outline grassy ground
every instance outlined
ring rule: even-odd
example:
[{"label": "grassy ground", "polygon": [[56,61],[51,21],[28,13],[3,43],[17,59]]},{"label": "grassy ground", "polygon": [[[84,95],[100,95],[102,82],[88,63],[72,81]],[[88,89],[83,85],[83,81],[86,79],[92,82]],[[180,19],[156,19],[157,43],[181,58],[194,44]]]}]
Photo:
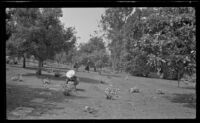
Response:
[{"label": "grassy ground", "polygon": [[[175,81],[137,77],[129,77],[126,81],[125,74],[120,74],[102,73],[101,76],[94,72],[87,73],[82,71],[77,73],[77,74],[80,79],[80,84],[76,87],[78,88],[77,93],[73,96],[64,96],[61,90],[48,90],[43,88],[41,79],[43,78],[50,77],[51,81],[50,87],[57,87],[65,81],[65,72],[69,69],[65,66],[60,66],[63,72],[63,76],[58,78],[54,77],[52,73],[43,72],[43,76],[36,76],[35,74],[36,66],[30,63],[25,69],[21,68],[21,65],[6,65],[6,86],[7,108],[7,119],[163,119],[168,118],[172,119],[177,118],[196,118],[196,94],[195,90],[192,86],[182,83],[180,88],[177,87],[177,82]],[[104,90],[110,84],[120,89],[119,97],[112,100],[106,100]],[[23,73],[23,82],[13,81],[12,82],[11,77],[19,73]],[[132,94],[128,92],[128,89],[136,85],[142,92]],[[85,106],[94,107],[96,111],[91,113],[84,111]],[[156,89],[161,89],[166,93],[162,95],[156,93]],[[101,84],[99,80],[106,82]],[[19,107],[21,107],[21,112],[20,114]]]}]

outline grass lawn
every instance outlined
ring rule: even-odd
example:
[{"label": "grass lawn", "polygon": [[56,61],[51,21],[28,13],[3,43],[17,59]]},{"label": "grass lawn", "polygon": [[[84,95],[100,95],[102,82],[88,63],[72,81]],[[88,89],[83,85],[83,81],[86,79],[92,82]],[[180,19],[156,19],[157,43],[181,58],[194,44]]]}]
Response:
[{"label": "grass lawn", "polygon": [[[153,119],[196,118],[196,91],[192,86],[181,83],[181,87],[177,88],[177,82],[175,81],[147,78],[129,76],[129,78],[125,79],[126,75],[122,74],[113,74],[105,72],[101,76],[94,72],[89,72],[89,73],[81,71],[77,73],[81,83],[77,87],[77,93],[72,96],[65,96],[61,90],[50,90],[42,88],[42,79],[50,76],[51,82],[50,87],[59,88],[61,84],[65,82],[65,71],[69,70],[69,68],[60,65],[58,69],[63,70],[61,77],[54,77],[54,74],[43,71],[41,76],[35,76],[36,65],[30,64],[26,68],[22,68],[21,65],[6,65],[6,87],[7,119]],[[109,84],[111,84],[115,87],[120,89],[119,97],[112,100],[107,100],[104,91]],[[23,78],[23,82],[13,81],[10,78],[19,73],[22,73]],[[129,93],[129,89],[135,86],[140,89],[140,93]],[[96,112],[85,112],[85,106],[93,107]],[[163,90],[164,94],[157,94],[157,89]],[[100,83],[99,79],[105,82],[104,83]]]}]

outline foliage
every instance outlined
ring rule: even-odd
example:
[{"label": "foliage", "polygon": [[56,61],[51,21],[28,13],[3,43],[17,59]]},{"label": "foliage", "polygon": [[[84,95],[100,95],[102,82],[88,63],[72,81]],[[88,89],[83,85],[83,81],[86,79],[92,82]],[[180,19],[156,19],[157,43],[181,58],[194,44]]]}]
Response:
[{"label": "foliage", "polygon": [[69,96],[73,94],[74,91],[75,93],[75,88],[76,90],[74,83],[72,82],[68,82],[68,83],[63,85],[64,91],[65,92],[63,92],[65,96]]},{"label": "foliage", "polygon": [[[196,47],[195,49],[196,44],[195,33],[194,9],[187,7],[179,8],[159,8],[151,13],[146,14],[145,16],[141,15],[137,15],[136,13],[129,17],[125,26],[126,44],[126,49],[128,53],[126,57],[127,61],[131,62],[131,59],[136,59],[139,52],[144,52],[146,53],[149,67],[156,69],[161,67],[163,70],[165,78],[169,78],[178,79],[185,73],[191,73],[191,64],[196,65],[195,61],[196,57],[190,53],[192,52],[195,53]],[[140,11],[145,13],[146,10],[153,8],[148,8]],[[176,75],[176,77],[169,77],[173,75]],[[141,17],[136,19],[136,16]],[[185,68],[190,68],[190,70]]]},{"label": "foliage", "polygon": [[13,32],[14,34],[15,31],[15,27],[16,29],[15,25],[16,26],[15,23],[14,19],[13,21],[13,16],[15,12],[15,9],[13,8],[7,8],[6,11],[6,41],[9,39]]},{"label": "foliage", "polygon": [[118,68],[122,66],[123,62],[122,57],[119,57],[124,53],[125,47],[124,49],[123,31],[123,27],[126,22],[126,17],[131,13],[133,8],[126,7],[128,8],[110,8],[106,9],[105,13],[106,14],[102,15],[101,22],[102,27],[105,32],[106,32],[106,36],[109,40],[110,41],[108,46],[110,51],[111,51],[111,56],[112,66],[113,70],[117,70]]},{"label": "foliage", "polygon": [[[189,7],[183,7],[179,8],[166,8],[160,9],[160,14],[164,19],[158,24],[163,25],[165,25],[160,29],[156,31],[159,32],[157,36],[153,35],[155,42],[162,43],[159,45],[155,44],[159,47],[160,51],[158,51],[154,54],[158,57],[165,60],[167,63],[167,70],[176,72],[173,74],[177,75],[176,79],[180,79],[183,75],[184,74],[189,74],[193,73],[192,69],[195,70],[195,69],[195,61],[196,57],[190,53],[196,50],[195,45],[196,47],[195,30],[196,26],[195,25],[195,20],[194,9]],[[156,30],[154,26],[153,28],[151,29]],[[153,48],[155,45],[154,44],[153,42]],[[192,64],[194,65],[193,67],[192,67],[191,63]]]},{"label": "foliage", "polygon": [[139,93],[140,91],[141,90],[137,87],[132,87],[134,88],[130,88],[129,91],[131,93]]},{"label": "foliage", "polygon": [[103,39],[100,37],[98,37],[94,36],[96,37],[91,37],[89,40],[89,42],[81,45],[80,47],[80,51],[82,52],[89,53],[87,54],[91,53],[96,50],[99,51],[97,50],[105,49],[104,42],[103,44]]},{"label": "foliage", "polygon": [[118,88],[109,87],[105,89],[106,99],[113,99],[114,97],[118,97],[118,96],[120,89]]},{"label": "foliage", "polygon": [[17,8],[14,14],[13,18],[16,23],[16,33],[13,33],[13,38],[12,42],[18,46],[17,50],[18,48],[23,55],[24,53],[34,55],[34,56],[38,61],[39,59],[38,67],[39,65],[39,72],[37,73],[41,74],[41,70],[42,62],[47,59],[53,59],[55,55],[61,51],[68,51],[70,46],[74,46],[73,45],[76,40],[76,38],[74,34],[73,28],[64,28],[64,25],[60,22],[59,18],[62,17],[62,13],[61,9],[57,8]]},{"label": "foliage", "polygon": [[128,62],[126,71],[133,75],[138,76],[148,76],[149,72],[150,72],[150,68],[147,64],[147,59],[146,55],[147,56],[146,54],[140,54],[142,53],[138,54],[131,62]]},{"label": "foliage", "polygon": [[60,77],[62,74],[58,71],[57,70],[54,74],[55,77]]},{"label": "foliage", "polygon": [[105,46],[103,41],[101,37],[100,37],[95,36],[91,37],[88,43],[82,44],[80,46],[80,50],[78,52],[78,59],[77,59],[81,64],[85,65],[89,63],[91,67],[95,67],[100,68],[105,67],[108,62],[108,54],[107,54]]},{"label": "foliage", "polygon": [[110,39],[109,47],[111,54],[112,65],[116,68],[125,67],[125,70],[133,75],[137,75],[141,76],[148,75],[149,72],[156,72],[159,68],[164,75],[164,79],[174,79],[178,80],[185,74],[191,75],[196,72],[196,30],[195,9],[191,7],[167,7],[161,8],[146,7],[144,8],[110,8],[106,9],[105,13],[102,17],[101,22],[103,29],[106,33],[107,39]]}]

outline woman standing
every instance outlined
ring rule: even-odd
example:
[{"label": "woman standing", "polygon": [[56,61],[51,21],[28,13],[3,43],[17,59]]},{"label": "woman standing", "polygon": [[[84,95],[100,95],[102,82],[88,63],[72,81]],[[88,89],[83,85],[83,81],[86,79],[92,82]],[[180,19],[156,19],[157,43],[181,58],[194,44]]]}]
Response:
[{"label": "woman standing", "polygon": [[89,68],[90,70],[89,65],[89,59],[86,65],[85,70],[88,71],[89,74]]},{"label": "woman standing", "polygon": [[77,61],[74,65],[74,68],[77,72],[78,70],[78,66],[79,68]]}]

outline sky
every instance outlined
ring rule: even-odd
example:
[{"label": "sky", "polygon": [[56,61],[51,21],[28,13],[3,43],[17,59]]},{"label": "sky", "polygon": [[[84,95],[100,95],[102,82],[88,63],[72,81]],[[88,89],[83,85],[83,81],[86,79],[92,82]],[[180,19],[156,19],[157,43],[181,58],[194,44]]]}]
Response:
[{"label": "sky", "polygon": [[98,30],[98,25],[101,18],[101,14],[103,14],[105,10],[105,8],[62,8],[63,13],[63,17],[61,18],[61,22],[64,23],[65,27],[75,27],[75,29],[77,33],[76,35],[81,38],[78,38],[77,40],[78,44],[81,43],[87,42],[89,40],[90,36],[90,34],[94,34],[94,31],[97,30]]}]

